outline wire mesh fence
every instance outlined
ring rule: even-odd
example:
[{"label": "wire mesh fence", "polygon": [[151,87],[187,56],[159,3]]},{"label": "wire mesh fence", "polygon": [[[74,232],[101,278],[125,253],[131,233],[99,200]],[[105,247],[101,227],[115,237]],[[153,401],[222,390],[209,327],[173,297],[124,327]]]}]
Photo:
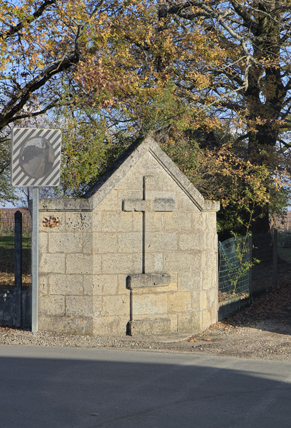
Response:
[{"label": "wire mesh fence", "polygon": [[[219,243],[219,301],[236,298],[237,299],[257,295],[274,287],[289,279],[291,272],[291,232],[287,231],[274,231],[271,233],[257,234],[250,237],[245,237],[231,238],[226,241]],[[239,269],[243,263],[246,269]],[[243,257],[241,259],[241,251],[244,251]],[[242,250],[242,242],[246,243]]]},{"label": "wire mesh fence", "polygon": [[219,242],[219,300],[222,301],[236,296],[247,297],[249,294],[249,272],[247,268],[251,260],[251,255],[249,250],[250,242],[250,237],[237,237],[235,238],[231,238],[223,242]]}]

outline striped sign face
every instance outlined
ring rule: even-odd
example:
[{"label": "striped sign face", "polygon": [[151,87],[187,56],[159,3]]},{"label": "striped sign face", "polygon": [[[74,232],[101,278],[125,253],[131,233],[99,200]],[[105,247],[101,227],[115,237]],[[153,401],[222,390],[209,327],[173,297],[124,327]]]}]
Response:
[{"label": "striped sign face", "polygon": [[11,184],[16,187],[23,186],[57,186],[60,182],[61,141],[61,131],[53,129],[14,128],[12,132],[11,157]]}]

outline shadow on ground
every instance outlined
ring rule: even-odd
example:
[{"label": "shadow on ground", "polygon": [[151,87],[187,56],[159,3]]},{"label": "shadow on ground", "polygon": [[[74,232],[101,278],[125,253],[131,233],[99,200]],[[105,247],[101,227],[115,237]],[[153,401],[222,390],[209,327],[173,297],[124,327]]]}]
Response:
[{"label": "shadow on ground", "polygon": [[12,428],[91,428],[95,427],[112,428],[174,428],[178,427],[229,428],[272,428],[276,426],[283,428],[289,428],[290,424],[289,410],[291,395],[290,374],[291,364],[241,360],[189,355],[140,352],[97,350],[84,350],[60,348],[48,349],[42,348],[34,349],[22,348],[17,356],[19,347],[8,347],[0,346],[1,406],[1,426]]}]

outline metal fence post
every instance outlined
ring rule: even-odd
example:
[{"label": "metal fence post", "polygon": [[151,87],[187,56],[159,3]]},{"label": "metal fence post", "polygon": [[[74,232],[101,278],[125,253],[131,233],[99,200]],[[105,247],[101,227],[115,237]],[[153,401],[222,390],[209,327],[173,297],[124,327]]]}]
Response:
[{"label": "metal fence post", "polygon": [[14,263],[15,285],[14,289],[15,299],[15,306],[14,323],[15,327],[21,327],[22,323],[22,213],[18,210],[14,215],[15,223],[14,246],[14,259],[15,265]]},{"label": "metal fence post", "polygon": [[274,229],[273,234],[273,287],[276,288],[278,287],[278,266],[277,247],[277,229]]},{"label": "metal fence post", "polygon": [[38,226],[39,204],[39,187],[33,187],[33,194],[32,225],[32,332],[38,332]]}]

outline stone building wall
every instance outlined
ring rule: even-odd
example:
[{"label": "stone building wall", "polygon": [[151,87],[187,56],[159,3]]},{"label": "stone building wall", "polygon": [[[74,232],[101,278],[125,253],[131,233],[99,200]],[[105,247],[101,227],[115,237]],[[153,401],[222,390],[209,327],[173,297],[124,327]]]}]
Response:
[{"label": "stone building wall", "polygon": [[[202,331],[217,320],[217,249],[216,216],[218,204],[206,201],[152,140],[148,139],[131,154],[126,156],[116,168],[88,192],[85,199],[73,200],[41,200],[40,205],[40,229],[39,326],[40,330],[62,331],[81,334],[108,335],[137,334]],[[58,219],[54,226],[46,218]]]}]

